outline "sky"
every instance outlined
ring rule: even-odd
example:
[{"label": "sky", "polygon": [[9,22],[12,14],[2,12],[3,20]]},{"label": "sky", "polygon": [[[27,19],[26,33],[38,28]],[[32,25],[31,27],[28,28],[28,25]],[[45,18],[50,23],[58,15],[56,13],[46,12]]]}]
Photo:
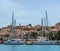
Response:
[{"label": "sky", "polygon": [[59,22],[60,22],[60,0],[0,0],[0,28],[11,24],[12,13],[14,10],[14,17],[16,20],[16,24],[17,26],[20,22],[22,25],[30,24],[34,25],[39,24],[41,25],[41,18],[45,17],[45,12],[46,10],[48,15],[49,21],[49,25],[54,25]]}]

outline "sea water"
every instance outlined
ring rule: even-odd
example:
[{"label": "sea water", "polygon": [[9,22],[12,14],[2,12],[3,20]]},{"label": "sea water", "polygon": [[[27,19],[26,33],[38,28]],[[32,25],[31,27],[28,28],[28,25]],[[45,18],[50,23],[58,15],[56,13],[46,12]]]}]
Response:
[{"label": "sea water", "polygon": [[0,51],[60,51],[60,45],[0,45]]}]

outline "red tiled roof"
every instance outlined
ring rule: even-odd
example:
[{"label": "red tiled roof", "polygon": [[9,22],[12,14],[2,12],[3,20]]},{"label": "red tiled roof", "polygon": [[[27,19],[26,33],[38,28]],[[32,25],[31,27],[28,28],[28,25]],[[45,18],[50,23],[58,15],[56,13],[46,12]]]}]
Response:
[{"label": "red tiled roof", "polygon": [[9,29],[9,27],[4,27],[1,29]]}]

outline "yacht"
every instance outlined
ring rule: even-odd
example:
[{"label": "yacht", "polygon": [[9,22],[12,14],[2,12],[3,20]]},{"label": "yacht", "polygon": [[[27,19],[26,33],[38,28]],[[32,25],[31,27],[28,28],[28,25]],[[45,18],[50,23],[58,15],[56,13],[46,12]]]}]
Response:
[{"label": "yacht", "polygon": [[39,40],[41,41],[37,41],[33,44],[38,45],[55,45],[56,43],[56,41],[44,40]]},{"label": "yacht", "polygon": [[3,43],[6,45],[24,45],[24,41],[23,41],[20,39],[10,39],[12,40],[8,40]]}]

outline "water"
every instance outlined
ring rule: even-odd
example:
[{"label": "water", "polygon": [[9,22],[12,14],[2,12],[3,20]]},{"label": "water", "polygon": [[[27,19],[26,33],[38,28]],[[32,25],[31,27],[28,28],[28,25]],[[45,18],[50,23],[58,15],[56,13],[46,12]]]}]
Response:
[{"label": "water", "polygon": [[0,45],[0,51],[60,51],[60,46],[58,45]]}]

